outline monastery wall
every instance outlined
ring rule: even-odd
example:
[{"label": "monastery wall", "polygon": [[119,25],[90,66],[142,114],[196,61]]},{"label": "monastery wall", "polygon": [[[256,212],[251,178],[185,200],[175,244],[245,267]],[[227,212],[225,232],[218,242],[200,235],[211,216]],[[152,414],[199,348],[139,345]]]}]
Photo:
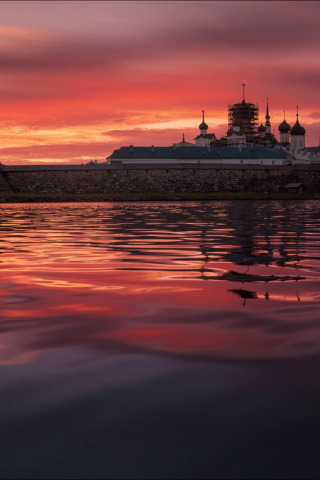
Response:
[{"label": "monastery wall", "polygon": [[6,180],[6,175],[2,172],[1,171],[0,180],[0,192],[6,192],[11,191],[11,189],[7,181]]},{"label": "monastery wall", "polygon": [[81,167],[77,169],[36,169],[12,170],[0,171],[0,192],[10,191],[15,192],[47,194],[61,193],[65,194],[116,193],[170,193],[183,192],[242,191],[276,192],[283,191],[284,186],[290,183],[302,182],[309,193],[320,192],[320,168],[311,167],[257,168],[239,166],[231,168],[224,165],[224,168],[154,168],[131,168],[127,169],[101,168],[85,169]]}]

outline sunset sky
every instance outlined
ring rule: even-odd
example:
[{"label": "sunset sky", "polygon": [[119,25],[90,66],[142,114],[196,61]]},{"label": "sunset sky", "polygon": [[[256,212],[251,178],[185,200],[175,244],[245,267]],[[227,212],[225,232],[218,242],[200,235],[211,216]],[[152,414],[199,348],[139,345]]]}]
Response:
[{"label": "sunset sky", "polygon": [[300,123],[307,129],[306,146],[319,145],[320,129],[320,28],[320,2],[228,1],[62,1],[0,1],[0,63],[1,133],[0,162],[7,164],[85,163],[91,159],[101,161],[115,149],[123,145],[170,145],[181,140],[183,132],[187,141],[193,141],[198,132],[202,108],[206,112],[209,133],[213,132],[219,137],[227,131],[227,105],[242,100],[242,82],[246,83],[246,100],[260,105],[260,120],[264,120],[266,101],[268,96],[272,128],[278,137],[278,126],[286,110],[286,120],[292,125],[295,121],[296,105],[299,105]]}]

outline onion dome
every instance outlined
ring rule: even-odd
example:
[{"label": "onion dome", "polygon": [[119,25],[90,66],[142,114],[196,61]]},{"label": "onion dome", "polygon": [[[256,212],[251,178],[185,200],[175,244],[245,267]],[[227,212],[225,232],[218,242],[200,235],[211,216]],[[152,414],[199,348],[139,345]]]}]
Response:
[{"label": "onion dome", "polygon": [[280,133],[288,133],[290,131],[291,127],[286,121],[285,118],[285,110],[284,112],[284,119],[282,123],[278,126],[278,129]]},{"label": "onion dome", "polygon": [[208,125],[203,121],[199,126],[199,129],[202,130],[206,130],[208,129]]},{"label": "onion dome", "polygon": [[278,127],[279,132],[281,133],[285,133],[289,132],[291,127],[290,126],[284,119],[283,121]]},{"label": "onion dome", "polygon": [[208,129],[208,125],[205,123],[204,118],[204,110],[202,111],[203,115],[203,119],[201,124],[199,125],[199,129],[202,130],[206,130]]},{"label": "onion dome", "polygon": [[293,136],[301,135],[305,135],[306,131],[304,127],[303,127],[299,124],[298,120],[297,120],[294,126],[291,128],[290,133]]},{"label": "onion dome", "polygon": [[266,132],[266,128],[262,123],[262,121],[260,125],[258,128],[258,132],[261,133]]},{"label": "onion dome", "polygon": [[299,123],[298,120],[295,125],[291,128],[290,134],[293,136],[301,135],[305,135],[306,131]]},{"label": "onion dome", "polygon": [[295,125],[291,128],[290,133],[291,136],[305,135],[306,133],[306,132],[305,128],[301,126],[298,120],[298,106],[297,109],[297,115],[296,113],[297,119]]}]

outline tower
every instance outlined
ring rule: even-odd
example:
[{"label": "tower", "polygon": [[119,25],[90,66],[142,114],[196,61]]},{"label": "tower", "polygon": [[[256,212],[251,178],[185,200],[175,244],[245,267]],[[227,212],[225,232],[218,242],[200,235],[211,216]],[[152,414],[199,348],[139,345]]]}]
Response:
[{"label": "tower", "polygon": [[297,150],[305,148],[305,138],[306,130],[300,125],[298,117],[299,117],[298,106],[297,107],[297,111],[296,115],[297,119],[296,122],[290,131],[291,139],[291,151],[297,151]]},{"label": "tower", "polygon": [[259,110],[257,104],[253,104],[245,101],[245,94],[244,90],[245,84],[242,84],[243,88],[243,98],[242,102],[231,105],[228,106],[228,129],[231,129],[234,125],[235,121],[240,123],[241,132],[242,130],[245,135],[247,143],[250,143],[254,141],[254,135],[256,132],[258,124],[258,114]]}]

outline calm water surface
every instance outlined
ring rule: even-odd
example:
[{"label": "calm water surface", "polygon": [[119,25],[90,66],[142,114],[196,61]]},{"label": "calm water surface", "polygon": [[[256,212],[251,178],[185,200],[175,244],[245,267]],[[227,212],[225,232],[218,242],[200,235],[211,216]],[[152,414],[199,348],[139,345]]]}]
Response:
[{"label": "calm water surface", "polygon": [[0,437],[0,478],[163,478],[318,478],[320,473],[319,450],[320,412],[319,370],[320,364],[320,201],[225,201],[206,202],[1,205],[0,211],[0,330]]}]

